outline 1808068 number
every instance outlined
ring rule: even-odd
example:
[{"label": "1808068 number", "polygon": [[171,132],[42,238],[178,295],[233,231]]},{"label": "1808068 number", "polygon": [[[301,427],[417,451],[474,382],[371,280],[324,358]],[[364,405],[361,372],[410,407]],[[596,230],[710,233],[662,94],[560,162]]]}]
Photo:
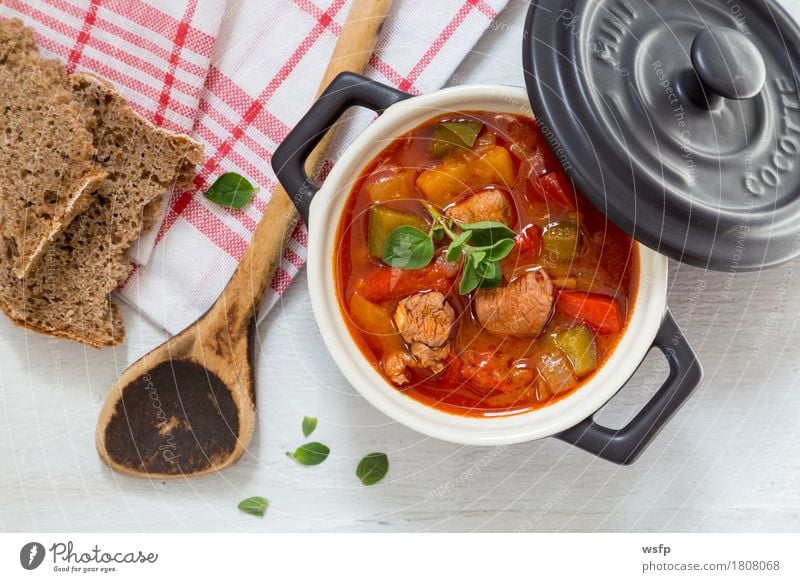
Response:
[{"label": "1808068 number", "polygon": [[777,560],[739,560],[734,563],[734,569],[740,571],[776,571],[780,570],[780,562]]}]

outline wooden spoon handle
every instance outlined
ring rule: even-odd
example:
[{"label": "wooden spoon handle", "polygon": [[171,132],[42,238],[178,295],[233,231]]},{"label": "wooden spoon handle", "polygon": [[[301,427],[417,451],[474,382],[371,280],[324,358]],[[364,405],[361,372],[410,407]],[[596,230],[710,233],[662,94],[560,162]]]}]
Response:
[{"label": "wooden spoon handle", "polygon": [[[282,255],[285,243],[293,231],[299,217],[287,192],[279,185],[274,192],[254,233],[252,241],[235,272],[212,309],[225,311],[229,333],[235,336],[234,327],[246,325],[256,317],[259,305],[267,284],[271,281]],[[344,71],[361,72],[365,67],[373,51],[383,23],[390,10],[393,0],[354,0],[317,93],[318,97],[335,76]],[[330,132],[309,157],[306,168],[314,169],[329,140]],[[250,308],[247,313],[240,313],[230,307],[236,304]]]},{"label": "wooden spoon handle", "polygon": [[336,76],[343,71],[362,72],[366,66],[374,50],[376,42],[386,17],[390,11],[394,0],[354,0],[325,72],[322,79],[317,94],[317,98]]}]

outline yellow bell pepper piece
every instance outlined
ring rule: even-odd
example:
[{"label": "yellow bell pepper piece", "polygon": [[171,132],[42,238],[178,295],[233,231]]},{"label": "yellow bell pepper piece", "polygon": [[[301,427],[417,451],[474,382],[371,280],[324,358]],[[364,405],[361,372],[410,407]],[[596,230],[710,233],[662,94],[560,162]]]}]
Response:
[{"label": "yellow bell pepper piece", "polygon": [[514,171],[511,155],[505,148],[498,146],[490,146],[473,157],[455,157],[448,158],[434,168],[424,171],[417,179],[416,185],[430,201],[442,208],[455,201],[460,194],[470,190],[477,190],[491,185],[510,186],[514,181]]},{"label": "yellow bell pepper piece", "polygon": [[392,200],[407,199],[415,197],[415,185],[416,171],[412,169],[405,169],[379,175],[375,180],[365,184],[364,188],[371,200],[375,202],[379,202]]},{"label": "yellow bell pepper piece", "polygon": [[404,345],[395,328],[388,310],[369,301],[355,292],[350,299],[350,312],[356,325],[359,329],[380,339],[385,349],[395,351],[404,349]]}]

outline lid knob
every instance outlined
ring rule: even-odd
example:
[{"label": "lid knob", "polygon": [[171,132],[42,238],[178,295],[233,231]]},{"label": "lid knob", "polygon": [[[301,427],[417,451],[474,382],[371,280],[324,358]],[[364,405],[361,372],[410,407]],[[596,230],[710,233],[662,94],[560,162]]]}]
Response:
[{"label": "lid knob", "polygon": [[702,86],[697,86],[696,80],[694,90],[686,87],[688,95],[696,104],[709,109],[715,109],[721,104],[722,98],[740,100],[753,98],[761,92],[766,80],[766,65],[758,48],[742,33],[737,30],[724,27],[711,27],[702,31],[695,37],[691,50],[691,61],[697,78]]}]

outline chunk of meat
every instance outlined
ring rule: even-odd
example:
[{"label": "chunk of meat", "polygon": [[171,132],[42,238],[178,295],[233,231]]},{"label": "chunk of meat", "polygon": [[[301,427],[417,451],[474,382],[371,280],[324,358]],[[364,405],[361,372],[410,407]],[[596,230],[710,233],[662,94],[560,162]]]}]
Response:
[{"label": "chunk of meat", "polygon": [[415,367],[417,363],[413,356],[404,350],[393,352],[386,357],[383,363],[385,373],[388,375],[392,382],[398,385],[403,385],[410,381],[406,370],[410,367]]},{"label": "chunk of meat", "polygon": [[530,271],[518,277],[505,286],[489,290],[480,290],[475,294],[474,303],[475,314],[479,322],[489,331],[498,335],[535,336],[540,333],[549,320],[553,305],[554,297],[552,282],[545,271],[539,269],[534,271]]},{"label": "chunk of meat", "polygon": [[450,353],[450,345],[449,341],[452,327],[455,320],[455,313],[443,293],[435,291],[427,293],[418,293],[405,298],[399,302],[394,314],[394,320],[400,334],[409,346],[410,354],[406,352],[395,352],[385,359],[384,369],[394,383],[401,384],[408,382],[407,367],[427,368],[437,374],[445,368],[445,361]]},{"label": "chunk of meat", "polygon": [[447,209],[445,214],[458,222],[468,224],[483,221],[494,221],[510,226],[512,222],[512,207],[506,195],[501,190],[494,189],[482,191],[472,195],[465,200]]},{"label": "chunk of meat", "polygon": [[444,361],[450,353],[450,344],[448,343],[440,347],[431,347],[423,343],[415,343],[411,345],[411,355],[415,358],[418,363],[417,367],[430,369],[435,373],[441,372],[444,368]]},{"label": "chunk of meat", "polygon": [[442,292],[436,292],[414,294],[400,301],[394,314],[394,320],[401,335],[408,344],[413,348],[418,345],[421,354],[427,354],[447,344],[450,337],[451,329],[455,319],[455,313]]}]

